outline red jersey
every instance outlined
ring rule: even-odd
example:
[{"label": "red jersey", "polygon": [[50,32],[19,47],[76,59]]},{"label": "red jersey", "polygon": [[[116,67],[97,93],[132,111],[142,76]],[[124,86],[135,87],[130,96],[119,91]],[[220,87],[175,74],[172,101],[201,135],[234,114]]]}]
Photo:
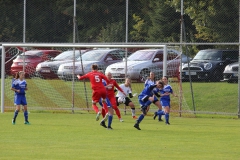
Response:
[{"label": "red jersey", "polygon": [[114,79],[110,79],[108,84],[108,82],[107,81],[107,85],[112,84],[112,87],[108,87],[107,90],[107,94],[110,98],[110,96],[114,96],[115,97],[114,87],[116,87],[119,91],[123,92],[122,88],[120,88],[116,81]]},{"label": "red jersey", "polygon": [[87,78],[89,79],[91,84],[91,88],[95,91],[96,90],[102,90],[104,89],[105,91],[105,86],[103,85],[102,80],[103,79],[108,83],[109,81],[105,75],[100,72],[96,71],[92,71],[90,72],[85,75],[81,76],[79,80],[85,79]]}]

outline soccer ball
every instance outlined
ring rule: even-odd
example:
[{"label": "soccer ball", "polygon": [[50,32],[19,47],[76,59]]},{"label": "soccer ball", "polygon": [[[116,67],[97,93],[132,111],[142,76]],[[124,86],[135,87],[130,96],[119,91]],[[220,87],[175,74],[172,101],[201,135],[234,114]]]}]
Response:
[{"label": "soccer ball", "polygon": [[118,103],[125,103],[126,99],[123,97],[118,97]]}]

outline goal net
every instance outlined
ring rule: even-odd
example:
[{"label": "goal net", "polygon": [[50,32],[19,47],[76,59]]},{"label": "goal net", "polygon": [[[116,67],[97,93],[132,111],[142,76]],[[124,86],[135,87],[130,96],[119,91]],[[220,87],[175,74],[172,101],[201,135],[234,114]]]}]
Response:
[{"label": "goal net", "polygon": [[[160,80],[164,74],[169,77],[169,83],[172,87],[174,91],[180,97],[171,97],[171,110],[177,115],[189,114],[191,110],[185,101],[182,93],[181,84],[179,80],[179,66],[181,62],[181,52],[177,49],[171,48],[164,45],[117,45],[112,44],[108,45],[101,45],[80,44],[76,45],[62,44],[4,44],[3,47],[2,62],[1,73],[1,112],[15,109],[13,102],[14,98],[14,92],[10,90],[15,73],[23,69],[26,74],[26,79],[28,86],[27,96],[28,107],[30,111],[43,112],[93,112],[92,107],[92,102],[91,98],[92,92],[90,84],[88,80],[83,81],[79,81],[76,76],[85,74],[91,71],[91,64],[97,64],[102,73],[111,72],[113,77],[117,81],[119,85],[125,82],[125,78],[128,77],[131,79],[132,93],[140,93],[144,87],[144,83],[148,78],[151,71],[155,74],[155,80]],[[122,104],[118,107],[123,114],[130,114],[130,108]],[[140,107],[137,96],[131,99],[135,105],[136,110],[140,112]],[[150,112],[153,113],[158,109],[153,103]]]}]

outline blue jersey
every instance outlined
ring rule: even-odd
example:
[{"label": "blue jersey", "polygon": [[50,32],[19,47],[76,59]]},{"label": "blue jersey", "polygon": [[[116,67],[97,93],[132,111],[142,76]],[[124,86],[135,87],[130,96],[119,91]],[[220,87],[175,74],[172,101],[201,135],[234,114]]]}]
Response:
[{"label": "blue jersey", "polygon": [[138,95],[141,96],[147,96],[145,95],[149,96],[153,96],[153,89],[157,87],[156,86],[155,84],[149,84],[151,85],[146,85],[142,92]]},{"label": "blue jersey", "polygon": [[145,82],[144,86],[147,87],[145,86],[153,84],[157,83],[153,80],[149,79],[148,78]]},{"label": "blue jersey", "polygon": [[[172,87],[169,85],[165,85],[163,89],[161,90],[160,91],[161,94],[168,93],[173,93]],[[165,95],[161,97],[161,100],[169,100],[170,102],[170,95]]]},{"label": "blue jersey", "polygon": [[16,89],[16,90],[20,90],[20,92],[17,92],[15,91],[15,95],[25,95],[25,90],[27,86],[27,82],[24,80],[21,81],[20,79],[15,79],[12,83],[12,88]]}]

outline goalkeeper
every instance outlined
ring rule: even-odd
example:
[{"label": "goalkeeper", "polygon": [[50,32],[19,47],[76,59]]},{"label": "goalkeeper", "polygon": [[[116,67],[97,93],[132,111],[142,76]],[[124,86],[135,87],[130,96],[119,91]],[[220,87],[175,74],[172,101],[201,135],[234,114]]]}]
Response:
[{"label": "goalkeeper", "polygon": [[[137,118],[135,114],[135,108],[134,104],[131,100],[130,98],[133,98],[131,86],[131,80],[128,77],[127,79],[126,77],[125,82],[126,83],[118,85],[120,86],[120,88],[124,91],[122,92],[118,90],[115,91],[118,91],[116,95],[116,98],[117,106],[121,105],[119,103],[119,97],[121,97],[125,98],[125,102],[121,102],[123,103],[127,106],[130,106],[132,114],[132,118],[134,119],[138,119]],[[126,96],[129,95],[129,97]]]}]

